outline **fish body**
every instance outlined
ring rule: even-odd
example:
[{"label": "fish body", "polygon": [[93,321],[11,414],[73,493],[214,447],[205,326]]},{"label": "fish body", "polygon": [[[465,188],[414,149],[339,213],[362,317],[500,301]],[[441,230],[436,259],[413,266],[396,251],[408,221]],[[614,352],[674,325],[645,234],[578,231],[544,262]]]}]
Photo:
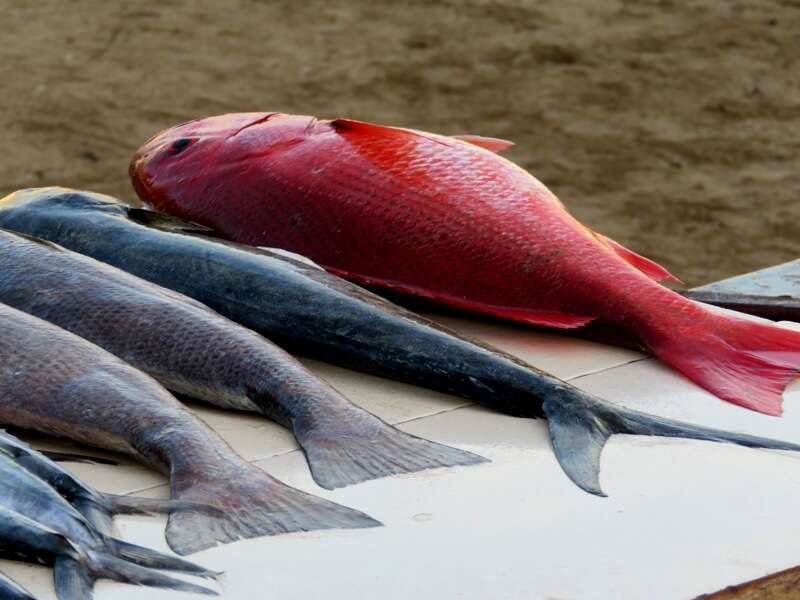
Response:
[{"label": "fish body", "polygon": [[157,134],[138,151],[131,164],[132,181],[141,198],[153,207],[216,229],[230,239],[249,244],[275,246],[303,254],[332,271],[355,282],[423,298],[451,307],[535,325],[573,329],[600,317],[631,330],[661,359],[722,399],[769,414],[780,414],[782,391],[800,367],[800,334],[717,311],[685,298],[653,280],[675,279],[662,267],[582,225],[570,215],[557,197],[532,175],[479,144],[435,134],[344,119],[325,121],[303,116],[274,113],[245,113],[199,119]]},{"label": "fish body", "polygon": [[174,392],[225,407],[261,413],[293,431],[308,458],[316,482],[329,489],[392,474],[420,471],[427,468],[473,464],[486,461],[482,457],[405,434],[348,401],[336,390],[310,372],[293,357],[258,334],[223,317],[201,303],[93,259],[62,248],[56,244],[0,230],[0,301],[57,325],[92,342],[146,372]]},{"label": "fish body", "polygon": [[470,340],[322,270],[301,257],[293,258],[284,252],[249,247],[196,234],[208,232],[204,227],[162,214],[127,206],[103,195],[60,188],[21,190],[0,201],[0,226],[43,238],[126,270],[142,278],[191,296],[231,319],[264,334],[292,351],[339,365],[465,397],[495,410],[521,417],[546,417],[557,459],[569,477],[584,490],[602,495],[599,480],[599,455],[608,437],[615,433],[670,436],[737,443],[756,447],[799,448],[789,444],[685,425],[631,411],[603,401],[486,344]]},{"label": "fish body", "polygon": [[189,508],[171,512],[167,528],[167,540],[173,549],[183,554],[237,539],[292,531],[344,527],[367,527],[379,524],[366,515],[290,488],[242,459],[218,436],[154,380],[86,340],[42,320],[4,305],[0,305],[0,329],[4,332],[0,344],[0,423],[70,439],[89,445],[125,453],[169,476],[172,498],[218,509],[212,512]]}]

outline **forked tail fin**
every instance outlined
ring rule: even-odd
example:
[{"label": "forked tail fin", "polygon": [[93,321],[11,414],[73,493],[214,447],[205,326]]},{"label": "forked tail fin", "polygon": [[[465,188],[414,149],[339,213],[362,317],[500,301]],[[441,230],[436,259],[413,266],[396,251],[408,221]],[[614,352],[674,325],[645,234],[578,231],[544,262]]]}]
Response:
[{"label": "forked tail fin", "polygon": [[576,390],[570,390],[563,394],[549,398],[542,405],[547,419],[550,437],[558,462],[569,478],[579,487],[589,493],[604,497],[599,480],[601,453],[608,439],[615,434],[625,434],[680,438],[729,443],[755,448],[800,451],[800,445],[766,438],[696,426],[654,416],[607,403]]},{"label": "forked tail fin", "polygon": [[696,321],[697,325],[692,331],[693,337],[681,339],[678,335],[662,336],[654,340],[645,337],[646,342],[659,357],[702,387],[724,400],[768,415],[779,416],[782,411],[782,393],[800,370],[800,332],[765,321],[739,316],[735,312],[696,304],[706,311]]},{"label": "forked tail fin", "polygon": [[171,512],[167,526],[166,538],[169,545],[177,554],[185,555],[218,545],[243,539],[292,532],[339,528],[363,528],[381,526],[380,522],[363,513],[287,486],[253,465],[245,463],[227,466],[226,472],[199,473],[195,472],[174,473],[172,479],[173,493],[178,499],[217,506],[222,512],[214,514],[189,508]]},{"label": "forked tail fin", "polygon": [[401,431],[363,410],[348,406],[342,409],[351,413],[325,418],[319,426],[309,426],[295,425],[295,435],[305,454],[315,482],[325,489],[333,489],[365,481],[397,474],[412,473],[436,468],[471,465],[489,462],[485,458],[469,452],[423,439]]},{"label": "forked tail fin", "polygon": [[101,553],[88,552],[83,556],[63,556],[56,558],[54,565],[54,583],[57,597],[61,600],[90,600],[93,596],[94,583],[98,579],[103,578],[130,584],[168,589],[217,596],[217,592],[205,587],[187,582]]}]

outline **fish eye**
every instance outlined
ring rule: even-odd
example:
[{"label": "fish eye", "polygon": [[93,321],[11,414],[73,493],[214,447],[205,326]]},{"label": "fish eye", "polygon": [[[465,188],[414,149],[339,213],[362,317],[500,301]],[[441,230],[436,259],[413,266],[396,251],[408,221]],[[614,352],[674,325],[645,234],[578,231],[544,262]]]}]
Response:
[{"label": "fish eye", "polygon": [[173,155],[177,155],[181,152],[193,142],[193,140],[189,138],[182,138],[175,141],[170,145],[169,149],[169,153]]}]

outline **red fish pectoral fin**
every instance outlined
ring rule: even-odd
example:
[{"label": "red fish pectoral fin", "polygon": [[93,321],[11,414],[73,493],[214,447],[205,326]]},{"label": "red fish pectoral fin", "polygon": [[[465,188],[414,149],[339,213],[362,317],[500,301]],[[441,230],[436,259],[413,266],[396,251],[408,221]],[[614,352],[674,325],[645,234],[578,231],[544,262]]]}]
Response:
[{"label": "red fish pectoral fin", "polygon": [[382,288],[404,295],[425,299],[437,304],[448,306],[467,312],[489,315],[503,319],[533,325],[562,329],[571,329],[583,326],[594,320],[594,316],[578,315],[554,311],[533,310],[493,305],[476,302],[441,293],[399,283],[361,275],[326,266],[324,266],[326,271],[360,285],[371,287]]},{"label": "red fish pectoral fin", "polygon": [[657,263],[632,251],[610,238],[596,232],[592,232],[596,237],[630,265],[656,281],[671,281],[675,283],[684,283],[673,275],[666,269]]},{"label": "red fish pectoral fin", "polygon": [[451,137],[480,147],[493,152],[499,153],[513,146],[514,142],[498,138],[487,137],[476,135],[464,134],[466,135],[455,135]]}]

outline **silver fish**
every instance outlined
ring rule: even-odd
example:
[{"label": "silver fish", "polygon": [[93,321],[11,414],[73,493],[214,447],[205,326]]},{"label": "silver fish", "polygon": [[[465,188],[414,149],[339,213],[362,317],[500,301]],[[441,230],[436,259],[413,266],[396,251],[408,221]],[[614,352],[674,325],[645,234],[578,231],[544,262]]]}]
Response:
[{"label": "silver fish", "polygon": [[1,304],[0,309],[0,395],[0,422],[63,437],[97,447],[124,452],[170,476],[171,498],[219,508],[217,512],[184,509],[171,512],[167,527],[167,542],[181,555],[242,538],[303,530],[370,527],[380,524],[367,515],[286,486],[239,456],[217,435],[154,380],[86,340],[42,320]]},{"label": "silver fish", "polygon": [[151,586],[210,595],[218,595],[213,590],[177,579],[113,556],[71,540],[64,534],[0,504],[0,557],[12,560],[23,560],[31,563],[54,565],[54,582],[58,600],[90,600],[93,596],[92,590],[95,580],[103,578],[131,584]]},{"label": "silver fish", "polygon": [[406,434],[353,404],[284,351],[260,335],[221,316],[199,302],[52,243],[0,230],[0,301],[55,324],[94,343],[154,377],[172,391],[221,406],[260,413],[293,431],[307,458],[316,482],[329,489],[384,476],[433,468],[486,462],[482,457]]}]

